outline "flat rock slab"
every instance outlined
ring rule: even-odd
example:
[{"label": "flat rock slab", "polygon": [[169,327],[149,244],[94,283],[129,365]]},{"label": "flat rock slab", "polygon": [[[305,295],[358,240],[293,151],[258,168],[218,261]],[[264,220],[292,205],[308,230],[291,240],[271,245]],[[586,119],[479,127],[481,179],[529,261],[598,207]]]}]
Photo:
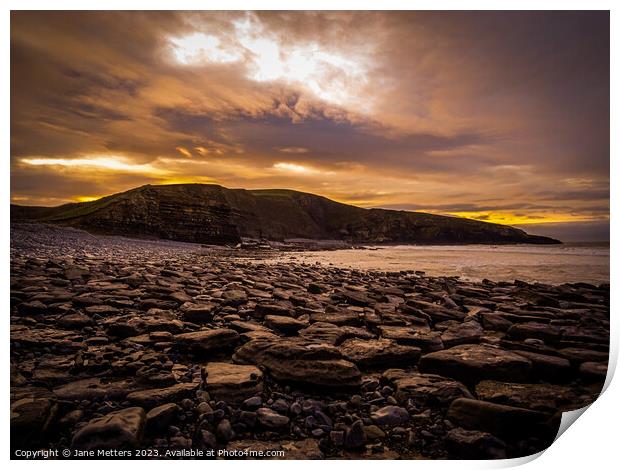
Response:
[{"label": "flat rock slab", "polygon": [[393,382],[396,388],[395,395],[396,400],[401,403],[405,403],[410,399],[416,404],[424,407],[440,405],[441,406],[447,406],[454,400],[458,398],[474,398],[467,387],[458,381],[432,374],[423,374],[391,369],[385,372],[384,377]]},{"label": "flat rock slab", "polygon": [[132,380],[105,381],[99,378],[89,378],[72,382],[58,387],[53,390],[54,394],[58,399],[71,401],[94,400],[118,400],[122,399],[128,394],[139,388]]},{"label": "flat rock slab", "polygon": [[401,326],[379,326],[378,329],[383,338],[392,339],[401,344],[415,346],[426,352],[431,352],[441,350],[444,346],[442,342],[440,334],[436,332],[425,332],[415,327]]},{"label": "flat rock slab", "polygon": [[201,304],[190,302],[186,302],[181,305],[180,310],[182,312],[183,318],[187,321],[195,323],[208,323],[213,320],[215,304],[211,303],[201,303]]},{"label": "flat rock slab", "polygon": [[308,323],[296,319],[291,317],[278,315],[266,315],[264,319],[266,326],[274,330],[277,330],[287,335],[294,335],[300,330],[308,326]]},{"label": "flat rock slab", "polygon": [[192,392],[198,388],[199,383],[193,382],[188,383],[180,383],[169,387],[153,389],[149,389],[133,392],[127,395],[126,399],[131,402],[141,406],[150,407],[157,406],[166,403],[173,402],[177,402],[190,395]]},{"label": "flat rock slab", "polygon": [[480,431],[468,430],[461,428],[454,428],[449,431],[446,436],[446,443],[447,447],[453,455],[463,459],[506,459],[506,444],[492,434]]},{"label": "flat rock slab", "polygon": [[488,432],[499,437],[520,440],[532,437],[540,432],[540,428],[544,428],[550,418],[549,414],[518,407],[503,405],[484,401],[465,398],[460,398],[453,401],[448,409],[447,418],[453,423],[466,429]]},{"label": "flat rock slab", "polygon": [[573,372],[569,360],[561,357],[548,355],[528,351],[512,350],[517,354],[524,356],[532,362],[533,368],[533,376],[547,382],[564,382],[569,380],[573,377]]},{"label": "flat rock slab", "polygon": [[468,321],[450,327],[441,334],[441,339],[445,348],[451,348],[451,347],[463,344],[478,343],[481,337],[485,332],[479,323],[475,321]]},{"label": "flat rock slab", "polygon": [[298,339],[280,339],[276,340],[266,339],[257,339],[247,343],[236,350],[233,356],[233,360],[238,363],[253,364],[265,367],[273,378],[280,381],[289,381],[302,384],[325,387],[355,387],[360,385],[362,375],[356,365],[344,359],[337,348],[324,344],[318,344]]},{"label": "flat rock slab", "polygon": [[582,393],[574,387],[548,384],[527,384],[491,381],[485,380],[476,385],[476,394],[479,399],[496,403],[550,413],[558,411],[568,411],[580,408],[592,403],[594,397],[586,393]]},{"label": "flat rock slab", "polygon": [[351,326],[338,326],[334,324],[322,322],[316,322],[310,326],[299,331],[300,336],[307,340],[320,343],[325,343],[333,345],[338,345],[348,338],[358,338],[371,339],[375,336],[367,330],[363,328]]},{"label": "flat rock slab", "polygon": [[426,373],[432,373],[461,380],[465,383],[471,383],[486,379],[525,381],[531,373],[532,365],[530,360],[520,355],[509,351],[486,345],[461,345],[452,348],[427,354],[421,357],[418,367],[420,371]]},{"label": "flat rock slab", "polygon": [[102,417],[91,420],[87,425],[82,428],[74,435],[71,446],[75,449],[88,450],[105,449],[132,450],[138,448],[141,441],[146,417],[144,409],[137,407],[133,407],[110,413]]},{"label": "flat rock slab", "polygon": [[323,459],[324,455],[321,451],[318,445],[318,441],[314,439],[307,439],[299,441],[265,442],[264,441],[242,440],[234,441],[228,444],[226,450],[232,453],[238,453],[241,457],[237,458],[244,458],[253,459],[249,452],[250,451],[258,452],[259,451],[265,452],[270,451],[282,451],[284,456],[262,457],[259,459],[298,460],[314,460]]},{"label": "flat rock slab", "polygon": [[236,331],[229,329],[215,329],[211,330],[204,330],[188,333],[179,334],[174,337],[175,342],[180,348],[199,353],[204,353],[233,347],[239,339],[239,335]]},{"label": "flat rock slab", "polygon": [[345,341],[340,345],[340,350],[343,356],[360,367],[387,366],[396,366],[415,365],[419,359],[421,351],[418,347],[399,345],[394,341],[387,339],[368,340],[366,339],[353,338]]},{"label": "flat rock slab", "polygon": [[56,416],[58,409],[58,405],[53,401],[46,398],[22,398],[11,404],[10,413],[11,444],[14,446],[17,444],[30,446],[46,433]]},{"label": "flat rock slab", "polygon": [[250,365],[242,365],[216,362],[212,362],[207,364],[204,369],[206,373],[205,388],[216,400],[222,400],[237,403],[256,395],[262,391],[262,380],[263,374],[256,366]]}]

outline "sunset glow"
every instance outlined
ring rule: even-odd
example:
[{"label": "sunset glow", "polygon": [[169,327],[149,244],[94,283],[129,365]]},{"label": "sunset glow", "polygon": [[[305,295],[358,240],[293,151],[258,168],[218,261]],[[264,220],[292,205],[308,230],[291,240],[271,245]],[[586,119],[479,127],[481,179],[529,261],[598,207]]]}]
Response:
[{"label": "sunset glow", "polygon": [[[55,205],[72,201],[85,201],[145,184],[212,183],[234,188],[287,188],[318,194],[358,206],[430,212],[505,224],[527,225],[530,232],[545,225],[568,231],[571,226],[609,226],[609,34],[607,16],[596,12],[558,12],[546,16],[536,12],[382,12],[92,12],[13,12],[11,24],[11,194],[14,204]],[[570,44],[571,56],[556,55],[553,44]]]}]

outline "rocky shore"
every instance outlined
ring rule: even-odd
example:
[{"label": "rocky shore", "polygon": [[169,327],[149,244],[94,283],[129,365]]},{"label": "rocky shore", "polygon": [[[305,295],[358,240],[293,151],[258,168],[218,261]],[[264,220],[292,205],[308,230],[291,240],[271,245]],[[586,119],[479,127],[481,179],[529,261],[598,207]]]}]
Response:
[{"label": "rocky shore", "polygon": [[609,287],[580,284],[551,285],[484,281],[476,284],[449,277],[427,277],[418,271],[369,272],[306,264],[272,265],[238,258],[229,250],[204,248],[199,245],[95,236],[77,230],[33,224],[11,225],[11,448],[15,450],[68,449],[73,457],[97,451],[117,452],[142,449],[141,458],[251,457],[299,459],[348,458],[502,458],[528,455],[548,447],[557,432],[561,412],[582,407],[597,399],[606,376],[609,338]]}]

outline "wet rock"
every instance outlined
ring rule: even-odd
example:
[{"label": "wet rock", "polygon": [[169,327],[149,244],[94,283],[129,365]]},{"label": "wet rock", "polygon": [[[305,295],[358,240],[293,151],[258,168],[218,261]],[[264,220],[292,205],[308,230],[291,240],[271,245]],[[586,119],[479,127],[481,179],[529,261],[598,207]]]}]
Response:
[{"label": "wet rock", "polygon": [[257,367],[250,365],[242,365],[214,362],[210,362],[204,369],[206,374],[205,389],[217,400],[226,400],[235,403],[239,403],[261,392],[262,390],[262,372]]},{"label": "wet rock", "polygon": [[100,418],[95,418],[77,432],[73,437],[71,445],[73,448],[85,450],[108,449],[126,450],[138,448],[141,442],[145,421],[145,414],[144,409],[137,407],[133,407],[117,411],[112,412]]},{"label": "wet rock", "polygon": [[426,373],[432,373],[456,379],[468,383],[489,379],[523,381],[531,375],[532,364],[530,360],[512,352],[486,345],[462,345],[448,349],[427,354],[422,356],[418,366],[420,371]]}]

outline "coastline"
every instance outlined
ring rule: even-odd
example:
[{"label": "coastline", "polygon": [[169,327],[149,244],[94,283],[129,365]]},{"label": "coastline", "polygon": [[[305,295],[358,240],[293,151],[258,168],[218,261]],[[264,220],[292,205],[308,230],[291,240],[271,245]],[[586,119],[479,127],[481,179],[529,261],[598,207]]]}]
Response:
[{"label": "coastline", "polygon": [[[433,277],[411,270],[380,272],[304,263],[254,263],[239,257],[238,250],[212,249],[186,243],[149,241],[90,235],[75,229],[26,227],[11,225],[11,444],[87,450],[95,445],[156,449],[159,456],[170,450],[286,450],[284,458],[494,458],[525,456],[548,447],[557,430],[559,411],[579,408],[595,400],[605,379],[609,338],[609,287],[577,283],[559,286],[522,282],[469,282],[451,277]],[[261,250],[247,252],[262,257]]]}]

